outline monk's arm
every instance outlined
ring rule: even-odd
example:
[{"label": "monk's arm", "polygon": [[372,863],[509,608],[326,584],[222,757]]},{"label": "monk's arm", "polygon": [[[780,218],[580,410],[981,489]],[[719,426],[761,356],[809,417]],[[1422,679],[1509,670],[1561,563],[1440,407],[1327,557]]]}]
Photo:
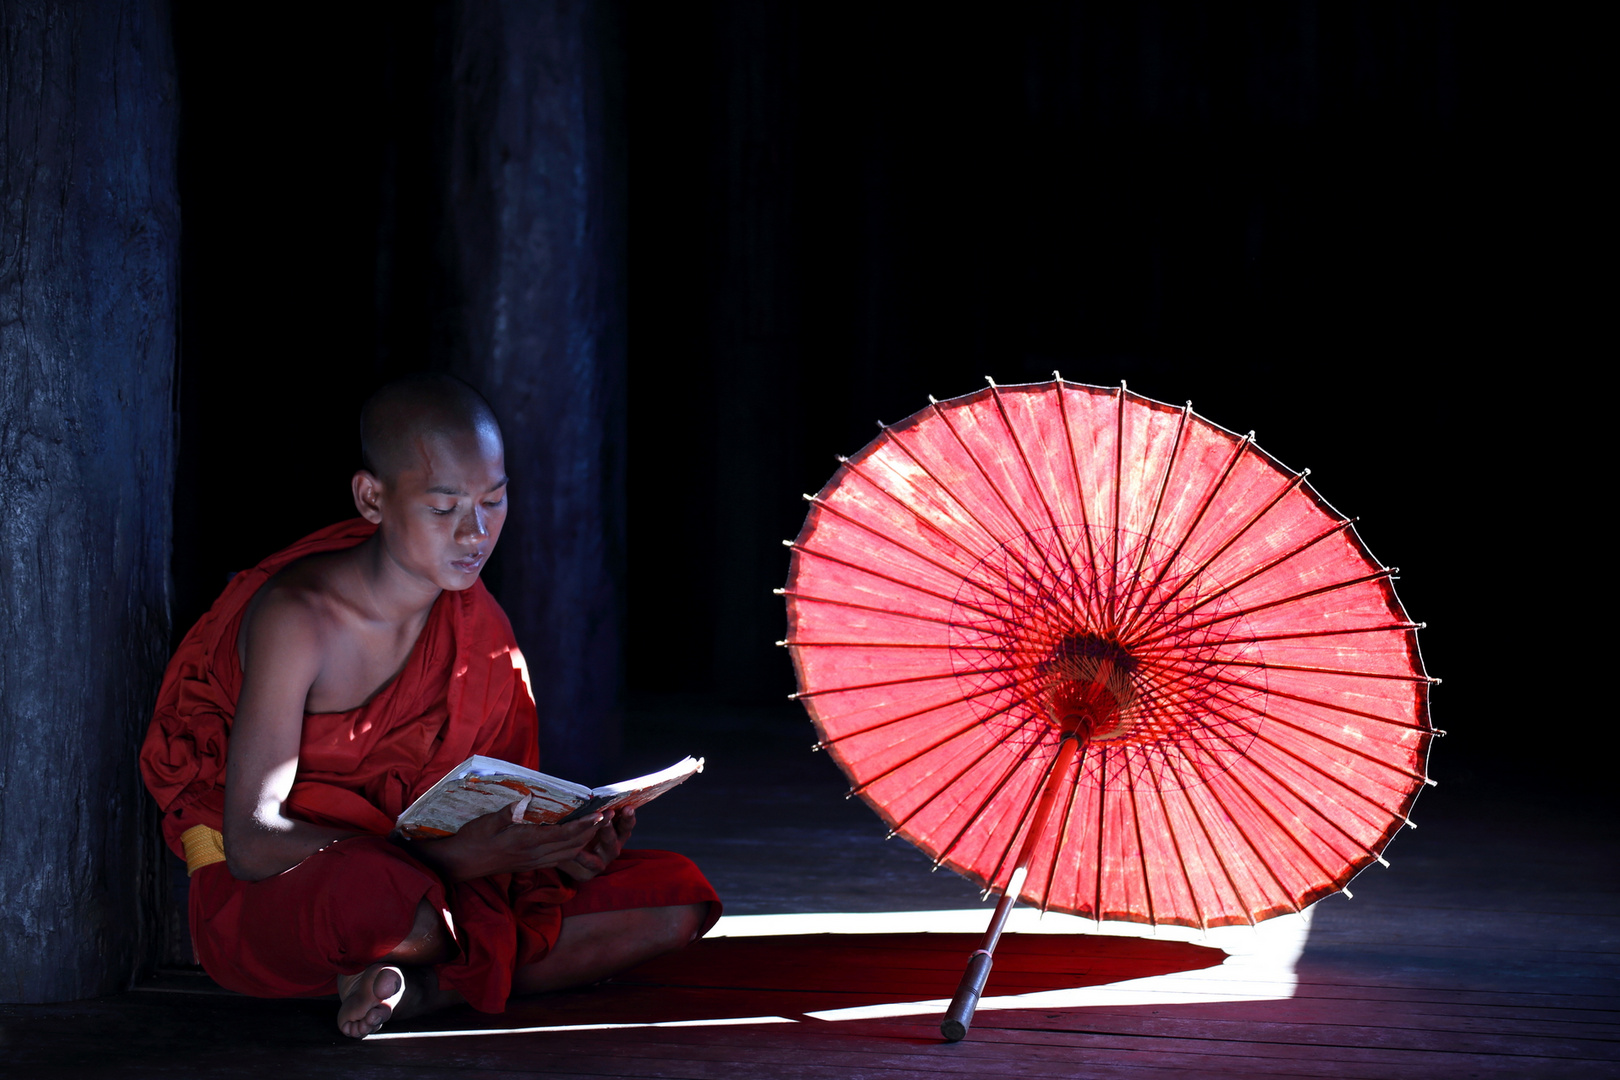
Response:
[{"label": "monk's arm", "polygon": [[224,840],[227,868],[239,880],[256,881],[280,874],[335,840],[356,834],[352,831],[320,826],[288,817],[283,811],[297,772],[305,702],[321,667],[321,625],[316,615],[295,598],[272,595],[250,617],[249,633],[244,636],[243,681],[230,736],[225,794]]}]

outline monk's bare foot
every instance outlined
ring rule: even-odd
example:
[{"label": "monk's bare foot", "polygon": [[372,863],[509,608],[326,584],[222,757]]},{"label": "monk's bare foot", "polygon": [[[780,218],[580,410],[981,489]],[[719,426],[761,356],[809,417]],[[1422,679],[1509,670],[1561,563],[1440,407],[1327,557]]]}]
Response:
[{"label": "monk's bare foot", "polygon": [[406,994],[407,982],[404,971],[400,967],[377,962],[354,976],[343,976],[338,979],[338,988],[341,1001],[337,1020],[340,1031],[351,1038],[362,1038],[373,1033],[395,1014]]}]

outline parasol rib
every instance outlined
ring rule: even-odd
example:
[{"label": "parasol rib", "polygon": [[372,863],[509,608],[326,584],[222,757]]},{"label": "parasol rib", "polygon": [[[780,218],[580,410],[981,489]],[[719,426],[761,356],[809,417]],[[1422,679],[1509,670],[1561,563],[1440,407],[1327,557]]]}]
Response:
[{"label": "parasol rib", "polygon": [[[939,796],[943,794],[970,769],[981,763],[998,747],[998,743],[990,743],[983,752],[954,776],[948,784],[942,785],[903,818],[890,821],[891,828],[897,831],[924,809],[932,804]],[[1020,731],[1030,723],[1026,718],[1013,728],[1013,732]]]},{"label": "parasol rib", "polygon": [[[895,610],[890,608],[855,603],[849,601],[784,590],[779,590],[779,595],[804,602],[814,603],[847,608],[941,625],[949,628],[959,625],[958,620]],[[794,641],[789,643],[797,646],[800,642]],[[996,633],[996,631],[984,630],[983,632]]]},{"label": "parasol rib", "polygon": [[1131,759],[1126,756],[1127,788],[1130,796],[1132,821],[1135,829],[1136,843],[1142,881],[1148,912],[1148,921],[1150,925],[1156,924],[1156,910],[1153,897],[1151,878],[1146,856],[1146,846],[1143,838],[1140,806],[1137,799],[1134,769]]},{"label": "parasol rib", "polygon": [[[1034,533],[1000,488],[991,478],[979,458],[963,438],[948,415],[935,404],[931,407],[972,463],[987,487],[1014,521],[1020,534],[1029,536]],[[1069,606],[1071,598],[1064,590],[1052,589],[1049,593],[1050,600],[1077,621],[1081,619],[1080,613]],[[1041,555],[1040,562],[1055,584],[1065,580],[1064,568],[1056,566],[1047,558],[1045,549],[1032,544]],[[1022,563],[1022,558],[1016,554],[1013,548],[1004,544],[1002,548]],[[1071,563],[1067,568],[1074,569]],[[1045,578],[1039,579],[1044,584]]]},{"label": "parasol rib", "polygon": [[[987,806],[997,798],[1004,787],[1028,760],[1029,755],[1027,751],[1024,756],[1015,759],[1003,773],[991,790],[980,802],[965,824],[941,850],[935,861],[940,863],[945,861],[982,814]],[[986,875],[984,879],[987,887],[993,887],[994,875]],[[1018,830],[1014,828],[1015,837]],[[999,871],[999,864],[995,869]]]},{"label": "parasol rib", "polygon": [[[990,386],[1000,419],[1014,445],[1027,476],[1040,501],[1055,538],[1061,549],[1063,558],[1070,572],[1077,574],[1079,569],[1074,553],[1070,551],[1067,540],[1047,499],[1045,490],[1036,477],[1025,449],[1007,413],[999,388],[991,381]],[[1088,604],[1087,616],[1091,615]]]},{"label": "parasol rib", "polygon": [[1048,909],[1053,888],[1056,881],[1059,862],[1068,840],[1070,823],[1080,787],[1079,782],[1080,776],[1078,768],[1069,784],[1069,795],[1061,818],[1060,830],[1057,842],[1053,845],[1052,858],[1048,868],[1046,885],[1042,897],[1040,910],[1044,914]]},{"label": "parasol rib", "polygon": [[[1251,759],[1256,767],[1344,838],[1352,846],[1373,860],[1382,861],[1382,856],[1318,808],[1315,801],[1300,792],[1285,779],[1258,759]],[[1259,729],[1246,727],[1238,718],[1227,718],[1234,726],[1271,746],[1290,760],[1301,761],[1296,756],[1261,734]],[[1320,770],[1315,770],[1326,778],[1370,805],[1384,809],[1343,780]],[[1334,805],[1371,828],[1378,829],[1376,823],[1369,820],[1352,805],[1333,799]],[[1337,881],[1336,875],[1323,866],[1307,850],[1307,856],[1330,881]],[[1312,828],[1312,834],[1327,842],[1319,830]],[[1231,741],[1217,733],[1217,737],[1231,745]]]},{"label": "parasol rib", "polygon": [[947,565],[888,535],[883,534],[866,523],[826,503],[818,497],[806,497],[808,501],[880,540],[934,567],[952,578],[960,579],[981,589],[1002,603],[1009,604],[1014,602],[1011,597],[1002,596],[988,585],[969,575],[971,571]]},{"label": "parasol rib", "polygon": [[[1029,816],[1051,783],[1056,783],[1054,770],[1060,757],[1063,744],[1061,740],[1051,762],[1042,767],[1042,776],[1031,788],[1030,795],[1018,817],[1019,827],[1013,829],[1006,845],[994,865],[994,870],[988,879],[985,894],[994,891],[1002,870],[1021,836],[1026,837],[1026,844],[1019,848],[1020,860],[1014,863],[1007,882],[1001,885],[1003,893],[1013,893],[1015,901],[1021,890],[1021,881],[1018,888],[1013,888],[1013,876],[1021,866],[1027,873],[1027,859],[1023,859],[1024,848],[1034,841],[1036,822]],[[1023,756],[1020,767],[1029,763],[1034,754],[1030,751]]]},{"label": "parasol rib", "polygon": [[1153,768],[1153,758],[1148,758],[1149,770],[1155,780],[1153,785],[1166,825],[1165,831],[1169,837],[1176,857],[1175,861],[1187,885],[1188,895],[1193,905],[1200,929],[1208,930],[1208,921],[1198,897],[1198,892],[1187,869],[1185,858],[1177,832],[1171,825],[1172,818],[1164,794],[1164,786],[1156,768]]},{"label": "parasol rib", "polygon": [[[1138,611],[1144,605],[1148,597],[1179,553],[1181,545],[1185,543],[1189,531],[1183,530],[1182,537],[1169,557],[1164,561],[1154,582],[1145,590],[1140,589],[1141,574],[1149,547],[1153,540],[1171,474],[1178,462],[1184,434],[1191,407],[1190,400],[1183,409],[1179,419],[1173,445],[1161,477],[1148,527],[1138,548],[1136,567],[1131,576],[1134,583],[1133,590],[1141,592],[1142,602],[1136,605]],[[1127,618],[1122,620],[1121,633],[1127,632],[1123,629],[1132,621]]]},{"label": "parasol rib", "polygon": [[1293,694],[1281,690],[1205,672],[1203,677],[1231,686],[1280,697],[1303,704],[1313,705],[1383,723],[1411,730],[1421,730],[1408,721],[1384,716],[1321,700]]},{"label": "parasol rib", "polygon": [[[930,705],[907,714],[886,719],[868,727],[824,739],[817,743],[815,749],[826,749],[846,739],[860,736],[900,722],[965,703],[976,698],[1000,692],[1006,688],[1006,684],[998,684],[955,698]],[[1026,698],[1003,707],[1008,710],[1031,699]],[[996,710],[988,715],[994,717],[1004,710]],[[976,717],[974,723],[980,722]]]},{"label": "parasol rib", "polygon": [[[1006,539],[980,519],[968,505],[937,478],[925,463],[921,461],[899,436],[899,433],[884,429],[889,435],[891,443],[896,446],[968,515],[982,532],[1001,550],[1005,550],[1011,558],[1017,561],[1024,573],[1032,579],[1044,581],[1044,577],[1036,573],[1015,548],[1003,546]],[[983,473],[982,467],[973,459],[976,467]],[[947,427],[955,436],[955,430],[947,423]],[[1014,513],[1014,520],[1019,520]],[[956,436],[959,443],[961,437]],[[996,490],[992,484],[991,489]]]},{"label": "parasol rib", "polygon": [[[1231,889],[1250,925],[1255,925],[1257,921],[1253,915],[1258,905],[1247,897],[1238,885],[1221,845],[1216,843],[1197,799],[1192,796],[1191,789],[1182,789],[1182,795],[1193,814]],[[1210,777],[1206,774],[1197,758],[1183,750],[1181,757],[1199,778],[1201,782],[1197,790],[1207,791],[1220,808],[1224,817],[1230,822],[1230,815],[1216,791],[1211,786]],[[1243,835],[1240,828],[1239,835]]]},{"label": "parasol rib", "polygon": [[[1279,632],[1272,634],[1241,637],[1223,637],[1216,643],[1221,646],[1237,644],[1255,644],[1274,641],[1297,640],[1319,637],[1326,637],[1385,631],[1411,631],[1421,628],[1419,624],[1408,622],[1395,622],[1372,626]],[[1133,646],[1133,654],[1140,658],[1145,654],[1151,655],[1185,649],[1185,645],[1163,644],[1162,640],[1149,646]]]},{"label": "parasol rib", "polygon": [[[1250,607],[1223,613],[1212,617],[1204,622],[1173,626],[1157,636],[1131,643],[1132,648],[1153,644],[1166,639],[1191,634],[1233,619],[1245,618],[1256,613],[1334,591],[1386,578],[1393,572],[1389,567],[1372,574],[1324,585]],[[1240,581],[1222,592],[1238,587]],[[1200,601],[1195,607],[1202,607],[1204,602]]]},{"label": "parasol rib", "polygon": [[[1145,607],[1179,557],[1190,539],[1251,444],[1246,436],[1238,439],[1222,471],[1200,501],[1200,505],[1192,521],[1181,531],[1181,535],[1168,557],[1162,561],[1152,584],[1141,593],[1142,601],[1120,631],[1122,636],[1128,636],[1142,620]],[[1154,617],[1192,580],[1201,575],[1214,559],[1241,535],[1241,528],[1201,566],[1185,577],[1181,585],[1155,609]],[[1289,487],[1285,486],[1268,509],[1283,497]],[[1263,509],[1249,524],[1264,514]]]},{"label": "parasol rib", "polygon": [[1093,910],[1098,921],[1103,920],[1103,878],[1106,820],[1106,800],[1108,793],[1108,748],[1105,744],[1101,749],[1101,762],[1098,772],[1096,838],[1096,868]]},{"label": "parasol rib", "polygon": [[1430,684],[1435,680],[1426,675],[1378,672],[1331,668],[1306,665],[1293,665],[1276,662],[1244,660],[1233,658],[1222,658],[1221,663],[1228,666],[1256,667],[1276,671],[1290,671],[1306,673],[1402,681]]},{"label": "parasol rib", "polygon": [[981,608],[974,604],[944,595],[917,585],[850,562],[835,556],[790,542],[789,546],[796,552],[816,557],[927,596],[975,611],[993,621],[999,618],[998,613]]},{"label": "parasol rib", "polygon": [[[929,674],[846,686],[818,689],[800,692],[790,695],[791,700],[801,700],[809,698],[898,685],[904,685],[958,677],[954,670]],[[974,674],[1003,674],[1019,670],[1018,666],[976,669]]]},{"label": "parasol rib", "polygon": [[[983,719],[976,717],[971,718],[965,726],[914,755],[905,761],[863,781],[851,789],[850,794],[864,794],[865,790],[889,776],[900,768],[934,751],[976,728],[983,726],[984,720],[1009,711],[1028,702],[1031,698],[1027,697],[1018,701],[1010,703]],[[987,744],[986,752],[974,761],[975,765],[996,748],[1005,744],[992,741]],[[1017,732],[1030,723],[1027,717],[1012,728],[1010,732]],[[964,774],[952,778],[951,785]]]},{"label": "parasol rib", "polygon": [[1115,470],[1113,491],[1112,542],[1112,555],[1109,568],[1110,576],[1107,611],[1107,630],[1109,635],[1117,637],[1119,626],[1118,594],[1119,542],[1123,527],[1120,507],[1123,471],[1124,421],[1127,392],[1123,379],[1117,397],[1118,403],[1114,462]]},{"label": "parasol rib", "polygon": [[[1095,579],[1097,572],[1097,556],[1091,532],[1084,487],[1081,480],[1078,459],[1078,451],[1075,445],[1061,377],[1054,372],[1055,380],[1054,391],[1056,395],[1065,436],[1065,441],[1069,449],[1069,459],[1075,486],[1076,499],[1081,511],[1083,531],[1087,546],[1091,578]],[[1100,613],[1093,609],[1091,591],[1086,589],[1083,595],[1093,625],[1101,625]]]}]

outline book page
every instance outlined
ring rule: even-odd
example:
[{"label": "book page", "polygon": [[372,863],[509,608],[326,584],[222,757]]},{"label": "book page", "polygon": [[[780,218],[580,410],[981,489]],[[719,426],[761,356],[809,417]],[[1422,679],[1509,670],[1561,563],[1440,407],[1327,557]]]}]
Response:
[{"label": "book page", "polygon": [[418,839],[453,835],[467,822],[528,797],[530,801],[522,818],[537,825],[562,821],[590,800],[591,792],[583,786],[494,758],[475,756],[455,768],[400,816],[397,826],[404,835]]},{"label": "book page", "polygon": [[689,756],[666,769],[637,778],[599,787],[592,791],[590,800],[562,820],[570,820],[601,809],[618,808],[637,808],[652,801],[703,770],[704,759]]}]

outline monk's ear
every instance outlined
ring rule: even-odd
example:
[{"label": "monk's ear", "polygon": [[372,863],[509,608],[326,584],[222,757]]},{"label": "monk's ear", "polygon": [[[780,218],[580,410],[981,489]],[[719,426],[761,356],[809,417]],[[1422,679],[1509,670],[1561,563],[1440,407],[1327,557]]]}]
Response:
[{"label": "monk's ear", "polygon": [[351,481],[351,486],[356,509],[361,517],[375,524],[380,524],[382,518],[381,503],[384,492],[383,482],[369,470],[361,469],[354,474]]}]

